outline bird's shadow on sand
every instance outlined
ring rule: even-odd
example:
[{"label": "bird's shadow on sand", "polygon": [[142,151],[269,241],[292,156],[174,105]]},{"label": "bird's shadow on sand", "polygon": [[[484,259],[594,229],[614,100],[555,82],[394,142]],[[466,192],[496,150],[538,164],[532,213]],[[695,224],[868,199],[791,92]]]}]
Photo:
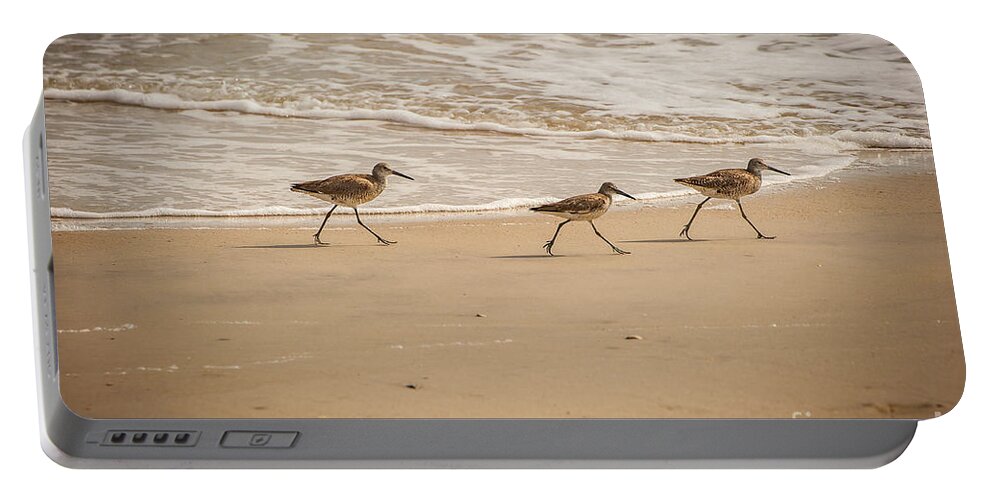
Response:
[{"label": "bird's shadow on sand", "polygon": [[323,246],[319,246],[312,244],[292,244],[270,245],[251,245],[239,246],[233,247],[239,249],[329,249],[337,247],[379,247],[385,245],[371,244],[335,244]]},{"label": "bird's shadow on sand", "polygon": [[621,243],[669,243],[673,244],[678,243],[690,243],[711,241],[715,241],[717,240],[699,239],[688,240],[684,238],[670,238],[668,239],[657,239],[635,240],[621,240]]},{"label": "bird's shadow on sand", "polygon": [[537,260],[544,259],[580,258],[588,257],[586,258],[613,257],[619,257],[616,253],[604,252],[602,253],[588,253],[584,254],[580,253],[574,254],[561,254],[549,255],[544,253],[540,254],[505,255],[497,256],[490,256],[491,259],[533,259]]},{"label": "bird's shadow on sand", "polygon": [[546,254],[528,254],[526,255],[511,255],[491,256],[488,258],[497,259],[547,259],[552,258],[563,257],[560,255],[550,256]]}]

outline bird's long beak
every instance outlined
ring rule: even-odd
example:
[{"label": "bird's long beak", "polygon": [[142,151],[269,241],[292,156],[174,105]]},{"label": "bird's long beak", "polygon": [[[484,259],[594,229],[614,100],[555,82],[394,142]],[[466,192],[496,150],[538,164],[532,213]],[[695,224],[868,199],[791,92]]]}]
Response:
[{"label": "bird's long beak", "polygon": [[394,170],[391,172],[395,175],[408,179],[413,181],[414,179],[413,178],[409,176],[399,172],[395,170]]},{"label": "bird's long beak", "polygon": [[789,176],[792,175],[787,172],[780,170],[770,166],[766,165],[766,166],[768,169],[781,174]]},{"label": "bird's long beak", "polygon": [[616,192],[621,195],[633,200],[636,200],[636,198],[625,192],[618,189],[615,189]]}]

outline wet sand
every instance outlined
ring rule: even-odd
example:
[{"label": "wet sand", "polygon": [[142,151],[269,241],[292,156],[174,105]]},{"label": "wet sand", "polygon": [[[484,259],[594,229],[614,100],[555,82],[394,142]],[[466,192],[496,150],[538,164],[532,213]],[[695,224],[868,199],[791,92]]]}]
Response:
[{"label": "wet sand", "polygon": [[948,411],[958,399],[964,379],[960,338],[934,175],[927,171],[881,174],[847,172],[799,189],[775,190],[744,200],[751,221],[777,240],[761,241],[728,205],[700,212],[689,243],[676,237],[695,205],[616,210],[597,221],[601,232],[632,255],[613,255],[584,222],[564,227],[551,259],[541,249],[559,220],[543,215],[440,222],[390,222],[371,217],[364,221],[398,245],[385,247],[344,218],[322,236],[332,247],[311,246],[312,229],[232,229],[57,232],[54,236],[62,393],[69,407],[84,416],[131,418],[166,417],[525,417],[926,418]]}]

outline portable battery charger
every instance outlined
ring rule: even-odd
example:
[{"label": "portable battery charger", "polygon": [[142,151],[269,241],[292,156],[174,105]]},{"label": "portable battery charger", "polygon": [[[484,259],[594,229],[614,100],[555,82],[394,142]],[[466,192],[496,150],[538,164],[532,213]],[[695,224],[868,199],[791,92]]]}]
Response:
[{"label": "portable battery charger", "polygon": [[895,459],[909,445],[919,422],[950,412],[962,395],[965,369],[922,89],[911,62],[885,39],[857,34],[469,35],[80,34],[56,39],[45,53],[43,98],[24,140],[43,448],[58,464],[79,467],[876,467]]}]

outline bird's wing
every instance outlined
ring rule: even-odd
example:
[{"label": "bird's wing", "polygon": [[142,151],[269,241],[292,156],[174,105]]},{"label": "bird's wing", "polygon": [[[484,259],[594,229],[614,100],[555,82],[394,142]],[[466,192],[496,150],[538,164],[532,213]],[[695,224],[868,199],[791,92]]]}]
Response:
[{"label": "bird's wing", "polygon": [[321,189],[326,190],[326,192],[338,194],[364,193],[375,189],[375,183],[364,175],[356,174],[346,174],[330,177],[321,182]]},{"label": "bird's wing", "polygon": [[293,188],[303,191],[315,193],[327,194],[344,195],[351,193],[361,193],[371,191],[375,186],[374,182],[363,175],[355,174],[345,174],[333,176],[322,180],[311,181],[293,185]]},{"label": "bird's wing", "polygon": [[696,187],[719,192],[736,192],[745,188],[751,181],[746,175],[742,175],[746,172],[738,169],[725,169],[698,176],[688,178],[676,179],[676,182],[692,187]]},{"label": "bird's wing", "polygon": [[542,211],[566,213],[580,215],[592,213],[602,209],[607,202],[606,197],[595,194],[586,194],[568,198],[557,202],[540,206],[535,209],[537,211]]}]

